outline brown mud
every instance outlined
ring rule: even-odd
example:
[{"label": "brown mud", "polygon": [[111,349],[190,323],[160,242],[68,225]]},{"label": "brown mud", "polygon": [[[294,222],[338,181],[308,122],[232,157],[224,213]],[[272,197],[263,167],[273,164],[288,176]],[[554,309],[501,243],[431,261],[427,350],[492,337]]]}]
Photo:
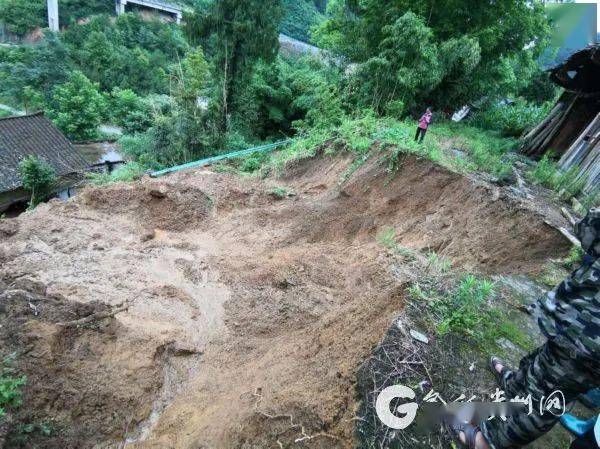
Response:
[{"label": "brown mud", "polygon": [[[509,189],[449,172],[427,161],[408,158],[393,176],[373,157],[342,183],[352,159],[319,157],[291,165],[282,177],[268,180],[246,179],[205,169],[180,173],[163,179],[88,189],[66,204],[54,201],[16,219],[0,221],[0,274],[4,291],[20,291],[18,299],[2,299],[0,342],[7,351],[19,352],[14,366],[29,376],[21,409],[14,414],[9,436],[15,437],[20,422],[50,422],[58,430],[53,437],[32,436],[30,442],[49,448],[246,448],[287,447],[344,448],[354,447],[357,370],[384,336],[395,317],[403,310],[405,289],[412,278],[394,269],[375,236],[388,228],[395,228],[398,244],[420,251],[435,251],[459,268],[491,274],[537,274],[547,259],[565,255],[570,245],[548,222],[564,226],[561,216],[512,196]],[[114,317],[67,329],[57,324],[124,304],[130,307]],[[294,193],[282,199],[270,193],[278,185]],[[27,298],[34,293],[40,311],[36,316]]]}]

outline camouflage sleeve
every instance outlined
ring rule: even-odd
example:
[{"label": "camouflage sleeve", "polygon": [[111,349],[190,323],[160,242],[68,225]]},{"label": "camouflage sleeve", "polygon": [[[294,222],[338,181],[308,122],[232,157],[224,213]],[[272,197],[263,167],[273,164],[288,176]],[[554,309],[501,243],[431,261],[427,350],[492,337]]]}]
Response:
[{"label": "camouflage sleeve", "polygon": [[600,353],[600,259],[586,256],[582,266],[553,290],[539,300],[534,309],[534,315],[545,337],[566,339],[565,343],[573,345],[584,354],[590,356]]}]

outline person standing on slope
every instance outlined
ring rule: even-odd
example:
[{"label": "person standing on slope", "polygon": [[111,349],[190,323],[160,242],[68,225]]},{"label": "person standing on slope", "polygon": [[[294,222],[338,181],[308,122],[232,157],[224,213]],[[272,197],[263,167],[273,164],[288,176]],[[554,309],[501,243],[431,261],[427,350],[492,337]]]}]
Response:
[{"label": "person standing on slope", "polygon": [[427,130],[432,121],[433,115],[431,108],[428,107],[426,111],[423,115],[419,121],[415,137],[415,142],[423,143],[424,138]]}]

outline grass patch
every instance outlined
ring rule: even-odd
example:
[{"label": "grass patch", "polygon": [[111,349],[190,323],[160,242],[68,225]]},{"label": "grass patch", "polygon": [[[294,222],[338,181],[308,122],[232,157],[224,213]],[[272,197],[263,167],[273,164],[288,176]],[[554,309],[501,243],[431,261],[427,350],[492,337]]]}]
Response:
[{"label": "grass patch", "polygon": [[368,114],[358,118],[345,118],[339,126],[330,129],[314,128],[302,132],[293,144],[273,155],[269,163],[277,169],[281,169],[290,161],[313,157],[318,149],[324,149],[325,154],[331,155],[346,151],[356,155],[356,160],[344,176],[345,180],[372,155],[374,151],[386,151],[385,161],[390,172],[395,172],[400,168],[405,157],[409,155],[425,158],[458,172],[464,173],[480,170],[499,178],[510,176],[514,156],[512,152],[516,145],[515,139],[502,138],[500,134],[450,122],[440,122],[431,127],[422,145],[413,140],[416,124],[412,121],[400,121],[387,117],[382,118]]},{"label": "grass patch", "polygon": [[400,245],[396,242],[396,231],[392,228],[385,228],[377,237],[378,243],[392,251],[394,253],[401,256],[406,259],[411,260],[416,260],[416,252],[408,248],[404,247]]},{"label": "grass patch", "polygon": [[293,195],[294,193],[292,190],[285,187],[280,186],[276,186],[269,190],[268,194],[278,199],[282,199]]},{"label": "grass patch", "polygon": [[568,256],[560,260],[550,260],[544,265],[538,278],[539,281],[550,288],[554,288],[564,280],[570,273],[578,268],[582,262],[584,254],[584,252],[582,248],[578,246],[573,246]]},{"label": "grass patch", "polygon": [[[579,196],[585,186],[585,179],[577,179],[579,171],[577,167],[574,167],[568,171],[564,171],[559,168],[557,163],[551,160],[549,155],[545,155],[531,170],[526,173],[528,180],[534,184],[542,186],[557,192],[560,198],[564,200],[569,200]],[[596,200],[593,196],[592,198],[586,198],[586,202],[589,202],[588,207],[592,206]]]},{"label": "grass patch", "polygon": [[87,176],[91,184],[98,186],[119,182],[131,182],[140,179],[148,171],[142,164],[135,162],[129,162],[118,167],[111,173],[91,173]]}]

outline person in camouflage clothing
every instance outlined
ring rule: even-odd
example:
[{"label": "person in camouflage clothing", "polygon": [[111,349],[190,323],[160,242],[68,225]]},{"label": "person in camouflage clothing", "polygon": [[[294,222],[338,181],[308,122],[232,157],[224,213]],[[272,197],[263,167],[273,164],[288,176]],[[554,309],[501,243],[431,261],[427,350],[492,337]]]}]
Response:
[{"label": "person in camouflage clothing", "polygon": [[503,420],[499,418],[482,422],[479,427],[461,429],[460,440],[469,447],[480,449],[500,449],[515,448],[528,444],[550,430],[560,418],[549,412],[539,413],[540,401],[559,389],[564,395],[565,403],[570,403],[580,395],[600,386],[600,209],[594,209],[574,228],[585,252],[581,266],[553,290],[536,302],[531,309],[541,330],[548,340],[545,344],[523,358],[518,371],[509,371],[500,359],[492,357],[491,366],[507,401],[515,397],[526,398],[530,395],[533,402],[533,411],[529,416],[526,412],[507,417]]}]

